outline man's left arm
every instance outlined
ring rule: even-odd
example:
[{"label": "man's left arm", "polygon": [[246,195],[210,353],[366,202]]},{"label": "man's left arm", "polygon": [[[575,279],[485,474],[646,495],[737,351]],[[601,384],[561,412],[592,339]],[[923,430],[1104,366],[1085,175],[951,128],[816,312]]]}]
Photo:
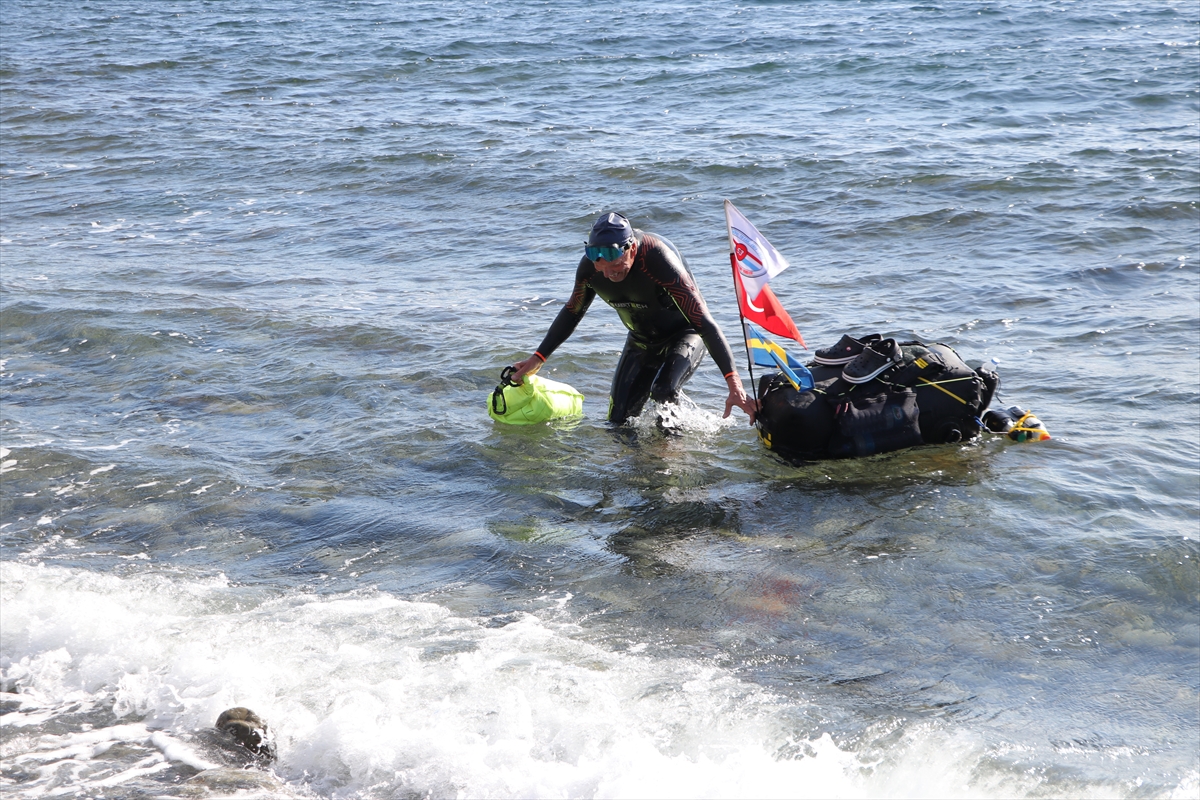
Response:
[{"label": "man's left arm", "polygon": [[757,401],[748,396],[734,365],[732,351],[720,327],[712,317],[703,298],[690,273],[680,264],[673,264],[665,258],[659,269],[651,268],[651,274],[669,293],[676,305],[703,339],[707,349],[726,381],[729,391],[723,416],[728,417],[735,405],[743,410],[754,424],[758,409]]}]

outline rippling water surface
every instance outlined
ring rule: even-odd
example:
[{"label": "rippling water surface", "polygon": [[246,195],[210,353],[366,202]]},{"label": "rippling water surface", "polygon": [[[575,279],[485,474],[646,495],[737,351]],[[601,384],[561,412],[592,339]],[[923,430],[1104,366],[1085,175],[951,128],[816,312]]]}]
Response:
[{"label": "rippling water surface", "polygon": [[[12,797],[695,797],[1194,797],[1200,786],[1200,101],[1200,15],[1194,3],[642,3],[616,8],[580,2],[110,2],[6,4],[0,34],[0,547],[1,788]],[[689,385],[682,432],[668,437],[641,421],[617,431],[604,424],[608,382],[624,337],[615,314],[598,303],[546,369],[586,393],[582,420],[530,429],[499,428],[483,411],[500,369],[534,348],[567,295],[580,244],[594,215],[614,207],[679,244],[729,338],[736,329],[722,199],[735,201],[793,264],[773,285],[813,347],[869,331],[949,343],[967,359],[996,360],[1003,383],[998,403],[1035,409],[1055,438],[1035,445],[989,439],[846,462],[790,466],[763,449],[742,417],[720,420],[724,383],[708,361]],[[274,729],[280,758],[269,770],[244,770],[207,732],[220,710],[237,704],[255,708]]]}]

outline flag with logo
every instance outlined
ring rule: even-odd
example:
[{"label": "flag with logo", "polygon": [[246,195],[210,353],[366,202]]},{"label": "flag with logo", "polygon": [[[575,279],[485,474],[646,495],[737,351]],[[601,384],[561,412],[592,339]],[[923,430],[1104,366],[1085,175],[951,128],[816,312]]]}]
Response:
[{"label": "flag with logo", "polygon": [[787,268],[788,262],[729,200],[724,203],[730,242],[730,257],[735,272],[739,303],[742,315],[775,335],[795,340],[806,347],[801,334],[768,285],[771,279]]}]

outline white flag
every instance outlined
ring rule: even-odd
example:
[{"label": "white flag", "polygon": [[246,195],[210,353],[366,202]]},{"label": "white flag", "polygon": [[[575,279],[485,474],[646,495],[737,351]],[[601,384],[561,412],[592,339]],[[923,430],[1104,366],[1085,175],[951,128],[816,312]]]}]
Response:
[{"label": "white flag", "polygon": [[730,201],[725,200],[724,205],[729,233],[731,251],[735,260],[738,274],[749,299],[755,300],[769,281],[789,266],[787,261],[734,206]]}]

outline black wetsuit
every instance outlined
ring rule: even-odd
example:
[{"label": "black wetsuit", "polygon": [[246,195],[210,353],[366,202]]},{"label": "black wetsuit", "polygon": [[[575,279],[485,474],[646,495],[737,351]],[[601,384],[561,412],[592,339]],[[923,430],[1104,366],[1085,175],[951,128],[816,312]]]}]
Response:
[{"label": "black wetsuit", "polygon": [[702,342],[724,376],[734,370],[732,353],[725,337],[710,314],[683,257],[668,239],[638,230],[633,231],[639,246],[630,271],[621,282],[611,282],[585,256],[578,265],[573,293],[555,319],[537,351],[546,359],[572,334],[596,295],[616,310],[629,333],[615,373],[610,394],[609,421],[617,425],[638,414],[649,397],[658,402],[673,402],[683,384],[691,377],[703,355]]}]

